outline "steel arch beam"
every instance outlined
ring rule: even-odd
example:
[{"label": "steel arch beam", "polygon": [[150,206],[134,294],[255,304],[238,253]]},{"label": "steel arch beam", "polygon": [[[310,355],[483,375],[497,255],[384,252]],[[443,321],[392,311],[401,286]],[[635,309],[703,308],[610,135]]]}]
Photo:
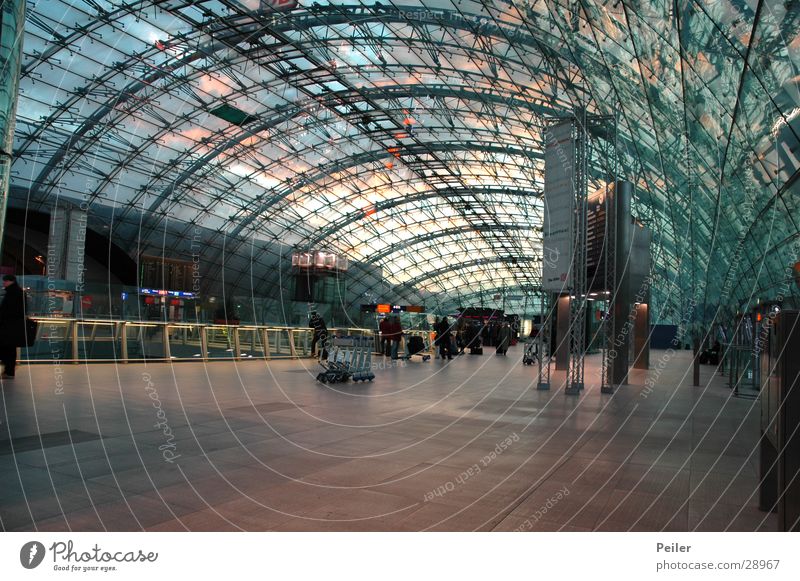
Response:
[{"label": "steel arch beam", "polygon": [[[456,98],[466,101],[490,102],[494,104],[513,105],[526,109],[533,109],[542,114],[551,114],[555,112],[548,107],[531,106],[531,103],[523,99],[503,97],[495,93],[488,92],[470,91],[445,85],[430,86],[424,85],[407,85],[387,90],[381,87],[360,91],[343,91],[327,94],[322,106],[330,107],[344,99],[351,104],[371,99],[377,100],[412,97],[429,97]],[[148,212],[155,212],[162,203],[196,172],[222,154],[256,134],[269,130],[300,115],[307,109],[309,103],[303,103],[282,111],[268,119],[260,120],[246,126],[242,132],[214,148],[195,162],[158,195],[148,208]],[[356,115],[363,115],[360,110]]]},{"label": "steel arch beam", "polygon": [[[382,212],[420,201],[435,199],[441,199],[445,203],[437,204],[436,207],[448,205],[452,207],[453,203],[447,201],[447,196],[459,197],[477,194],[482,195],[501,195],[505,194],[518,195],[534,195],[537,199],[541,199],[541,191],[533,191],[523,188],[515,188],[507,186],[477,186],[465,188],[445,188],[422,191],[409,195],[381,201],[375,207],[376,212]],[[357,211],[346,215],[343,219],[333,223],[334,227],[328,228],[323,232],[318,234],[306,243],[308,248],[329,248],[333,251],[340,251],[334,245],[323,244],[324,240],[333,237],[336,233],[366,217],[364,211]],[[432,234],[432,239],[451,234],[460,228],[465,232],[471,231],[485,233],[518,231],[529,229],[528,225],[515,223],[506,225],[481,222],[438,231],[442,234]],[[392,254],[385,249],[372,255],[366,260],[358,260],[363,264],[374,264],[384,254]],[[402,246],[410,246],[419,242],[419,236],[407,240]],[[235,287],[246,275],[242,274],[233,283]],[[413,222],[410,224],[420,224],[426,222]]]},{"label": "steel arch beam", "polygon": [[[380,201],[375,204],[374,208],[375,212],[381,212],[415,202],[432,199],[450,197],[459,198],[472,195],[505,195],[509,194],[522,195],[532,195],[541,199],[541,191],[532,192],[528,189],[497,186],[475,186],[473,187],[452,187],[422,191],[409,195]],[[319,244],[341,229],[362,219],[366,216],[362,210],[347,215],[341,220],[331,223],[330,227],[318,233],[315,237],[308,240],[309,247],[313,247]]]},{"label": "steel arch beam", "polygon": [[[255,210],[248,209],[249,216],[237,224],[228,236],[238,236],[262,213],[273,207],[278,203],[308,184],[315,182],[329,175],[372,162],[379,162],[386,159],[386,153],[385,149],[380,149],[357,154],[343,160],[337,160],[318,169],[311,177],[303,176],[296,183],[285,187],[268,200],[261,202]],[[469,151],[489,153],[499,153],[542,160],[542,153],[527,151],[520,149],[515,150],[504,145],[459,142],[455,143],[443,142],[425,144],[425,146],[410,145],[404,149],[404,155],[412,156],[430,153],[461,151]]]},{"label": "steel arch beam", "polygon": [[[306,178],[283,188],[279,194],[260,204],[257,208],[248,211],[248,216],[241,220],[231,232],[220,233],[227,239],[233,240],[230,251],[234,252],[247,241],[241,236],[245,229],[257,219],[266,219],[262,214],[307,184],[318,180],[328,175],[367,163],[379,161],[385,158],[385,152],[381,150],[361,153],[341,161],[336,161],[323,167],[310,179]],[[436,151],[474,151],[509,154],[508,148],[489,144],[471,143],[441,143],[428,144],[421,153],[426,153],[431,150]],[[520,152],[519,155],[540,159],[542,154],[531,152]],[[218,263],[221,253],[221,249],[211,259],[212,264]],[[218,273],[221,266],[217,265],[212,275]],[[415,155],[413,149],[410,154]]]},{"label": "steel arch beam", "polygon": [[[442,10],[442,18],[432,18],[430,12],[417,7],[398,9],[376,6],[367,8],[361,5],[340,6],[316,6],[309,10],[297,10],[281,15],[280,19],[273,18],[274,14],[262,13],[256,18],[251,14],[224,17],[201,28],[193,30],[193,34],[182,35],[176,40],[189,43],[196,37],[212,35],[212,41],[178,58],[170,59],[163,65],[154,67],[154,72],[130,83],[113,99],[100,106],[58,149],[41,171],[35,181],[39,184],[45,184],[49,175],[79,140],[100,124],[103,118],[117,106],[134,98],[137,93],[171,74],[174,70],[222,50],[266,34],[285,33],[295,30],[305,30],[319,26],[328,26],[352,23],[355,16],[360,23],[375,21],[409,24],[408,15],[414,13],[414,18],[411,22],[419,26],[424,24],[472,31],[476,28],[456,11]],[[493,23],[481,28],[481,34],[511,38],[517,43],[532,47],[538,52],[560,62],[564,57],[529,34],[520,32],[517,28],[499,26]],[[154,47],[127,62],[128,67],[160,52]],[[83,96],[74,92],[73,98],[64,103],[62,109],[66,110]],[[126,63],[118,63],[116,70],[109,67],[108,71],[124,70]],[[572,83],[568,77],[563,76],[562,83]],[[102,82],[102,75],[93,82],[97,85]],[[35,68],[31,62],[26,70]]]},{"label": "steel arch beam", "polygon": [[508,257],[492,256],[454,264],[427,272],[424,274],[399,284],[398,287],[403,287],[412,289],[416,292],[420,292],[416,287],[419,283],[462,269],[501,263],[510,263],[513,259],[520,263],[536,263],[541,262],[541,257],[535,256],[522,256]]},{"label": "steel arch beam", "polygon": [[395,243],[380,251],[371,255],[365,260],[358,261],[363,264],[374,264],[396,252],[402,251],[415,245],[465,233],[480,231],[487,232],[494,232],[498,231],[507,232],[514,232],[528,229],[523,225],[509,225],[495,226],[491,225],[481,226],[464,225],[464,226],[453,227],[431,232],[424,235],[412,237],[399,243]]}]

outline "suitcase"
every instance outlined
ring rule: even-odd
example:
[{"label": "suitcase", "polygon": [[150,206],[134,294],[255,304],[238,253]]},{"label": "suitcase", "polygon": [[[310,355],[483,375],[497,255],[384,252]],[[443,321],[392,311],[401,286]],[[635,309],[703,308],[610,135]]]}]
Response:
[{"label": "suitcase", "polygon": [[422,337],[418,336],[411,336],[408,341],[408,350],[410,355],[416,355],[420,353],[425,350],[424,342]]},{"label": "suitcase", "polygon": [[481,347],[471,347],[470,350],[470,354],[475,355],[483,355],[483,348]]}]

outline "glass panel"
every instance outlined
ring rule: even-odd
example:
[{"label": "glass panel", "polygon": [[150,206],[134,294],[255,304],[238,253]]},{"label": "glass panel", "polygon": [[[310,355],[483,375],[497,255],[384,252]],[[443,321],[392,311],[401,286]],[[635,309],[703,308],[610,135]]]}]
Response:
[{"label": "glass panel", "polygon": [[220,358],[234,358],[234,342],[233,335],[236,331],[236,327],[214,325],[206,327],[206,331],[208,344],[208,355],[209,359]]},{"label": "glass panel", "polygon": [[241,359],[262,358],[266,355],[262,339],[263,335],[259,329],[251,328],[238,328],[239,335],[240,355]]},{"label": "glass panel", "polygon": [[[62,314],[152,320],[296,324],[303,315],[280,294],[276,274],[291,270],[291,248],[330,252],[348,263],[347,285],[320,283],[324,295],[347,299],[326,304],[337,325],[357,316],[359,298],[380,288],[381,300],[395,302],[408,295],[428,298],[446,311],[490,284],[519,292],[539,285],[543,127],[546,120],[584,106],[593,114],[615,115],[619,123],[619,175],[637,183],[633,212],[653,229],[654,306],[666,313],[687,302],[692,288],[711,300],[725,290],[726,280],[743,281],[726,299],[734,305],[749,299],[747,284],[774,294],[792,253],[786,241],[798,234],[795,195],[777,194],[800,167],[796,59],[800,25],[798,3],[727,0],[716,2],[615,2],[418,0],[399,12],[393,4],[322,1],[283,14],[273,33],[251,34],[263,28],[263,15],[252,12],[257,2],[144,3],[141,10],[129,11],[122,2],[50,0],[28,3],[11,187],[19,202],[46,209],[54,198],[91,203],[97,228],[107,226],[122,249],[149,247],[200,259],[202,278],[213,289],[200,305],[145,305],[135,288],[126,300],[89,289]],[[771,241],[761,245],[751,231],[760,211],[775,204]],[[596,151],[589,165],[593,186],[607,177],[609,161]],[[223,330],[211,332],[214,353],[233,353]],[[288,355],[288,338],[273,330],[275,355]],[[214,315],[230,297],[237,317]],[[306,353],[306,339],[297,339],[298,352]],[[773,255],[759,271],[761,253]]]},{"label": "glass panel", "polygon": [[84,360],[93,360],[116,359],[121,357],[119,350],[120,348],[117,335],[117,325],[113,323],[103,322],[83,322],[76,322],[78,334],[78,358]]},{"label": "glass panel", "polygon": [[194,325],[169,325],[169,336],[170,352],[172,359],[198,359],[202,358],[202,351],[200,335],[201,327]]},{"label": "glass panel", "polygon": [[164,341],[165,329],[165,325],[154,323],[127,323],[125,332],[127,344],[128,360],[164,359],[165,355]]},{"label": "glass panel", "polygon": [[45,319],[38,322],[36,341],[32,347],[23,348],[21,354],[21,360],[64,360],[72,358],[72,347],[71,322],[55,319]]}]

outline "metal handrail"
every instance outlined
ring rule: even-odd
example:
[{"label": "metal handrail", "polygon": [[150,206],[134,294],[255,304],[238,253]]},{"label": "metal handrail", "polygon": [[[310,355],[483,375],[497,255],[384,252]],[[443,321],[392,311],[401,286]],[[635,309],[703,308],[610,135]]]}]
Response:
[{"label": "metal handrail", "polygon": [[[249,324],[227,325],[175,321],[150,321],[40,317],[33,316],[38,325],[36,341],[32,347],[22,347],[20,355],[20,363],[113,361],[124,363],[134,361],[150,361],[274,359],[296,359],[310,355],[309,346],[313,328]],[[335,327],[328,330],[332,334],[356,334],[377,337],[377,330],[354,327]],[[141,353],[131,353],[130,347],[141,348]],[[104,352],[105,356],[94,356],[97,350]],[[110,333],[103,331],[98,335],[98,329],[111,329]]]}]

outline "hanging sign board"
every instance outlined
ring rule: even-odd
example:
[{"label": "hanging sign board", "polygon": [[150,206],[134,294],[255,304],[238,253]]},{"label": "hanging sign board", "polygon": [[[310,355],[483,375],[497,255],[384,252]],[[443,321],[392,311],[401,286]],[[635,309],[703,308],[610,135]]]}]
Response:
[{"label": "hanging sign board", "polygon": [[572,284],[571,268],[573,248],[573,228],[576,192],[575,171],[576,147],[573,120],[567,120],[548,127],[545,134],[544,212],[542,263],[542,286],[545,291],[558,292],[566,291]]}]

